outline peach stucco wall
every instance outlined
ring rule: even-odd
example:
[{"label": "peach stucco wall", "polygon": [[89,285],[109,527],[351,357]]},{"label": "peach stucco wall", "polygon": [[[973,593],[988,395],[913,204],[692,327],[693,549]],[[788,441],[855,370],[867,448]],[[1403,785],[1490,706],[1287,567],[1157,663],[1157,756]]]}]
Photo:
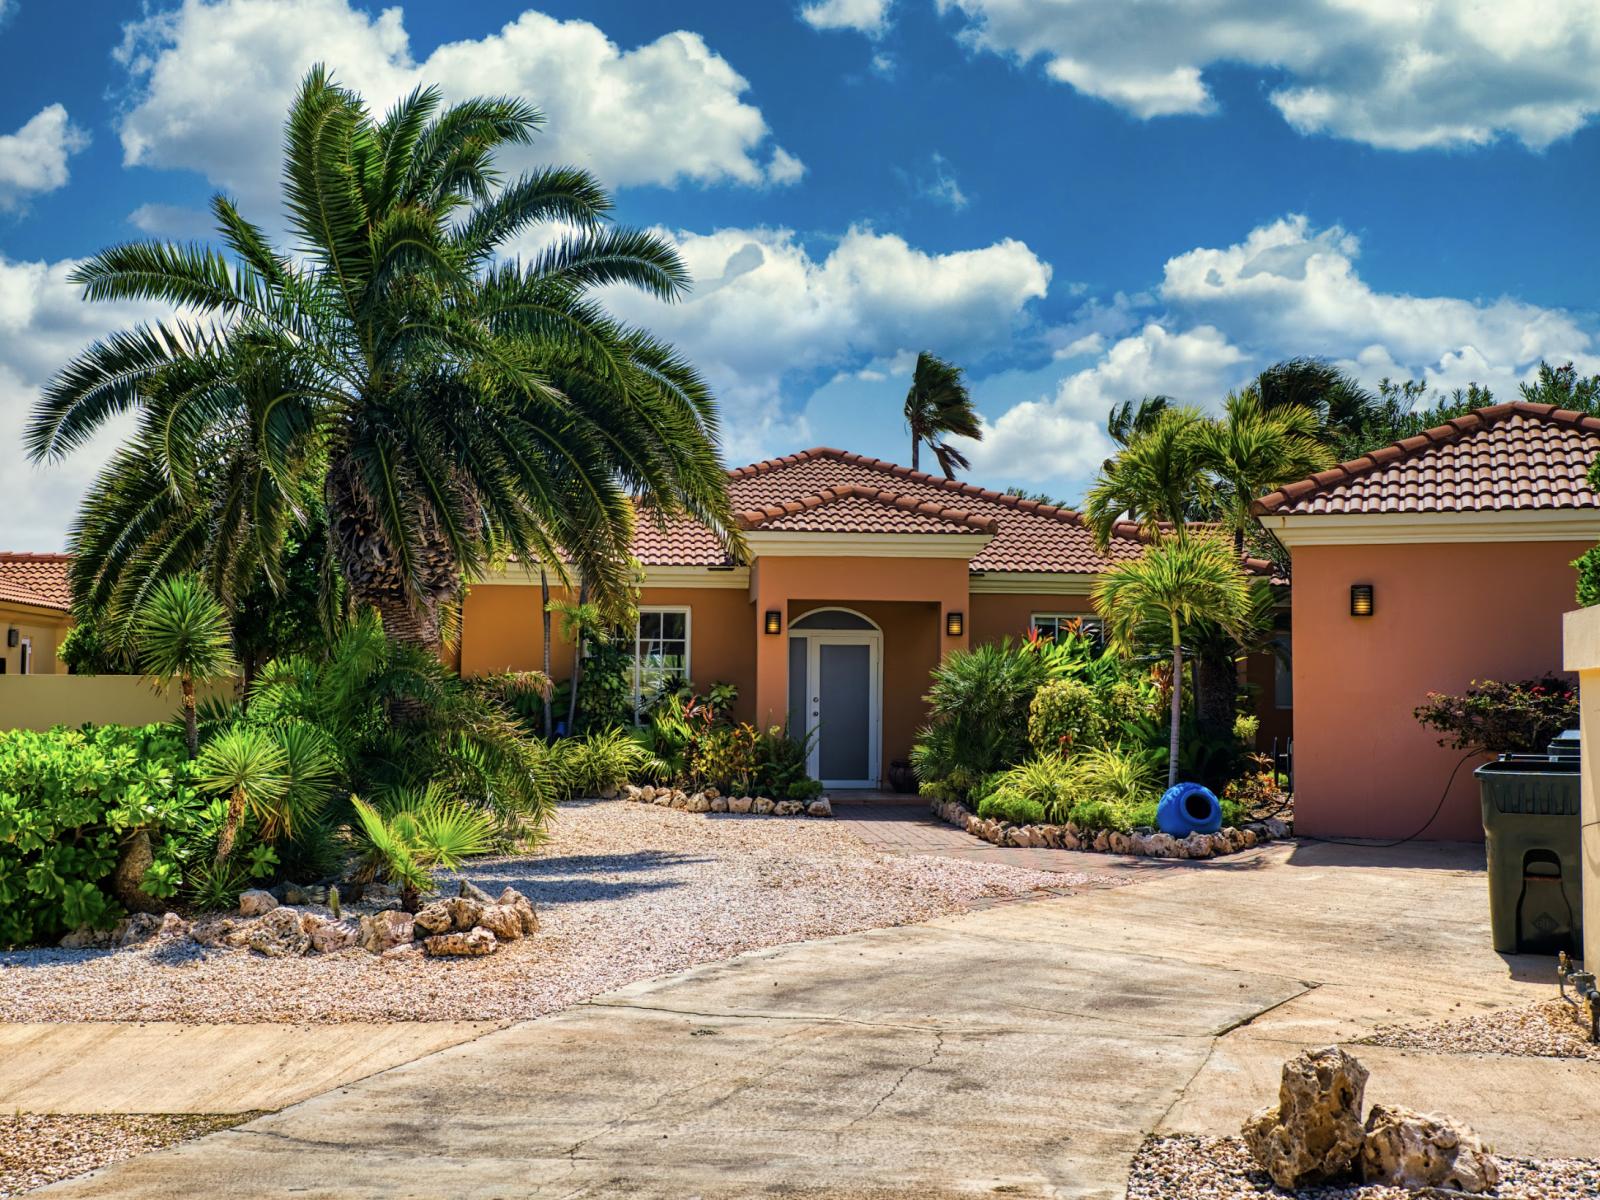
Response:
[{"label": "peach stucco wall", "polygon": [[1045,613],[1071,613],[1092,614],[1095,610],[1088,596],[1047,595],[976,594],[971,597],[970,633],[973,644],[998,642],[1007,637],[1017,640],[1027,636],[1033,615]]},{"label": "peach stucco wall", "polygon": [[[1573,607],[1574,572],[1568,564],[1588,547],[1582,542],[1520,542],[1297,547],[1293,552],[1293,641],[1296,831],[1311,835],[1392,838],[1415,834],[1431,813],[1461,752],[1441,748],[1412,715],[1428,691],[1458,692],[1475,679],[1519,679],[1561,670],[1562,613]],[[1431,839],[1482,839],[1474,760],[1461,768],[1439,816],[1422,836]],[[1349,586],[1367,582],[1375,586],[1375,614],[1367,619],[1349,616]]]}]

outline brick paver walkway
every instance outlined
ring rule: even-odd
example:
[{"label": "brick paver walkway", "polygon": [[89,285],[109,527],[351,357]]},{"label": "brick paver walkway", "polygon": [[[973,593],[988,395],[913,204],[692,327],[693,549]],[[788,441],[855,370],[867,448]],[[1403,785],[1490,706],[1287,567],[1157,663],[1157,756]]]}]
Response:
[{"label": "brick paver walkway", "polygon": [[836,819],[867,844],[883,852],[945,856],[1053,872],[1122,876],[1147,876],[1150,872],[1203,864],[1161,859],[1040,848],[996,847],[935,818],[924,798],[892,793],[835,791],[830,794]]}]

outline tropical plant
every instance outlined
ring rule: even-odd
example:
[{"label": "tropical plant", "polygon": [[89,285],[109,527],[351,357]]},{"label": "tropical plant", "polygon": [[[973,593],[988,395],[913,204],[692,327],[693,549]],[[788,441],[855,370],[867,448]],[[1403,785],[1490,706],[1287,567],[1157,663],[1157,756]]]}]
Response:
[{"label": "tropical plant", "polygon": [[136,625],[139,660],[146,674],[164,688],[176,680],[181,688],[185,742],[191,759],[199,751],[195,683],[221,677],[236,666],[230,647],[230,627],[224,607],[193,576],[177,576],[164,580],[155,587],[139,610]]},{"label": "tropical plant", "polygon": [[1112,407],[1107,418],[1107,434],[1118,447],[1125,447],[1135,438],[1152,431],[1164,412],[1175,405],[1171,397],[1159,394],[1146,396],[1137,402],[1126,400]]},{"label": "tropical plant", "polygon": [[1439,746],[1484,753],[1541,752],[1558,733],[1579,726],[1578,692],[1569,681],[1553,675],[1511,683],[1478,679],[1461,695],[1428,692],[1426,702],[1415,709],[1415,718],[1425,727],[1440,733]]},{"label": "tropical plant", "polygon": [[231,855],[238,832],[248,810],[261,817],[280,802],[288,789],[287,758],[282,749],[266,730],[237,724],[223,731],[208,741],[197,762],[198,779],[204,787],[227,795],[227,813],[218,835],[215,857],[217,864],[225,863]]},{"label": "tropical plant", "polygon": [[662,766],[640,740],[619,726],[604,731],[558,741],[555,747],[568,794],[579,796],[595,796],[620,787],[636,779],[657,774]]},{"label": "tropical plant", "polygon": [[907,427],[911,435],[911,465],[913,470],[920,470],[920,450],[925,444],[934,455],[946,479],[954,478],[956,469],[964,470],[970,465],[964,455],[944,439],[953,435],[981,441],[983,434],[981,422],[973,406],[960,368],[923,350],[918,356],[903,411]]},{"label": "tropical plant", "polygon": [[1223,418],[1204,420],[1194,429],[1203,463],[1216,479],[1217,500],[1232,535],[1236,554],[1244,554],[1247,539],[1256,540],[1261,530],[1259,521],[1250,508],[1254,500],[1285,484],[1304,478],[1333,464],[1333,452],[1320,440],[1321,424],[1313,408],[1285,403],[1268,409],[1255,392],[1247,391],[1228,396]]},{"label": "tropical plant", "polygon": [[489,852],[493,844],[493,825],[488,815],[451,799],[438,783],[391,791],[377,806],[352,796],[360,837],[364,846],[356,878],[359,883],[379,878],[400,887],[402,907],[409,912],[418,912],[421,896],[433,889],[433,869],[456,869],[465,859]]},{"label": "tropical plant", "polygon": [[1111,642],[1123,654],[1133,654],[1140,646],[1164,641],[1170,647],[1173,687],[1171,700],[1168,777],[1169,786],[1178,780],[1183,655],[1182,634],[1184,627],[1201,618],[1230,634],[1241,632],[1251,607],[1252,586],[1230,547],[1218,538],[1206,536],[1167,539],[1150,546],[1141,558],[1118,564],[1095,586],[1094,599],[1097,610],[1102,613]]},{"label": "tropical plant", "polygon": [[1028,740],[1034,752],[1040,755],[1066,755],[1100,744],[1108,734],[1108,726],[1101,700],[1094,687],[1077,679],[1065,678],[1050,681],[1039,687],[1030,704],[1028,726]]},{"label": "tropical plant", "polygon": [[[444,108],[437,89],[416,89],[380,120],[319,66],[307,74],[287,118],[283,193],[293,250],[278,249],[223,196],[211,204],[224,254],[199,245],[140,243],[109,248],[82,263],[73,274],[91,301],[149,301],[177,306],[184,316],[127,330],[95,343],[46,386],[25,438],[32,459],[56,459],[82,446],[114,415],[136,412],[138,429],[91,491],[126,517],[115,561],[156,577],[204,563],[206,538],[217,552],[207,574],[239,583],[261,571],[280,587],[282,542],[308,491],[324,497],[328,526],[323,558],[328,577],[343,579],[353,606],[376,608],[394,639],[431,652],[466,576],[505,553],[567,579],[569,560],[600,601],[622,597],[630,581],[628,550],[638,500],[647,520],[687,514],[737,546],[716,445],[716,415],[705,383],[669,346],[606,315],[599,290],[623,285],[669,301],[682,294],[688,277],[672,246],[655,234],[606,226],[610,201],[593,177],[573,168],[548,168],[502,184],[493,164],[497,149],[530,141],[542,117],[518,99],[473,99]],[[496,257],[508,241],[544,227],[552,236],[526,261]]]},{"label": "tropical plant", "polygon": [[1135,521],[1149,537],[1158,538],[1165,532],[1181,532],[1188,521],[1213,517],[1217,510],[1216,486],[1209,472],[1210,457],[1200,438],[1207,419],[1196,409],[1187,406],[1164,408],[1146,431],[1136,436],[1111,460],[1105,464],[1087,495],[1083,514],[1102,549],[1107,546],[1118,521]]},{"label": "tropical plant", "polygon": [[1008,790],[1002,790],[985,796],[978,802],[977,813],[980,818],[998,820],[1019,826],[1044,823],[1046,819],[1044,805],[1037,800]]},{"label": "tropical plant", "polygon": [[1018,824],[1029,823],[1016,820],[1015,813],[1029,814],[1033,821],[1063,819],[1058,816],[1070,809],[1076,798],[1077,774],[1068,761],[1055,754],[1043,754],[1026,760],[992,775],[984,782],[977,812],[982,817],[992,816]]},{"label": "tropical plant", "polygon": [[81,925],[107,929],[122,912],[113,878],[129,844],[143,834],[152,857],[136,887],[148,896],[165,899],[179,891],[191,847],[206,834],[205,806],[193,783],[193,767],[180,737],[169,726],[155,725],[137,728],[115,726],[0,732],[0,948],[50,941]]}]

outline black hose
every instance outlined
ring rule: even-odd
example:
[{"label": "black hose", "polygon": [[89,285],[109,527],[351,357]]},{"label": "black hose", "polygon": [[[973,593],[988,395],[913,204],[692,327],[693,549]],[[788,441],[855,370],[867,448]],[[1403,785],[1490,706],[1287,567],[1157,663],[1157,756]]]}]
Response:
[{"label": "black hose", "polygon": [[1349,839],[1296,835],[1303,840],[1317,842],[1371,848],[1391,848],[1416,840],[1431,826],[1441,812],[1459,770],[1471,757],[1489,752],[1472,748],[1455,765],[1434,809],[1424,824],[1414,832],[1397,840],[1379,843]]}]

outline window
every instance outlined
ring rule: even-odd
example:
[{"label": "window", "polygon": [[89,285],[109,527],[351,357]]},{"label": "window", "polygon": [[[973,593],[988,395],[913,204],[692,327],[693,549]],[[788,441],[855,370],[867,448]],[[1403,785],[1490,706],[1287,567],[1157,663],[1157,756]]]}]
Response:
[{"label": "window", "polygon": [[1104,629],[1102,620],[1097,616],[1069,613],[1035,613],[1030,617],[1031,627],[1043,638],[1053,641],[1058,640],[1063,633],[1076,633],[1091,641],[1097,649],[1104,649]]},{"label": "window", "polygon": [[1274,690],[1275,707],[1279,709],[1293,709],[1293,685],[1291,636],[1284,632],[1276,640],[1274,660],[1275,667]]},{"label": "window", "polygon": [[32,647],[30,638],[25,637],[20,640],[19,659],[19,674],[31,674]]},{"label": "window", "polygon": [[662,695],[686,685],[690,677],[690,611],[685,608],[642,608],[639,613],[634,646],[634,693],[636,709],[647,708]]}]

